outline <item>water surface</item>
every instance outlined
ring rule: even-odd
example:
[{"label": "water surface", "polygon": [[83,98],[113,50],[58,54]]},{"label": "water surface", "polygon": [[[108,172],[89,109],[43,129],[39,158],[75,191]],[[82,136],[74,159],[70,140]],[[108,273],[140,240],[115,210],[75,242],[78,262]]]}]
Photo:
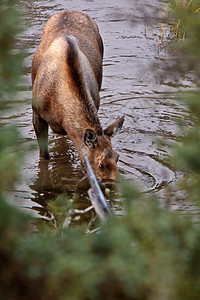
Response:
[{"label": "water surface", "polygon": [[[179,134],[175,118],[187,118],[187,113],[182,105],[175,100],[176,91],[193,89],[193,85],[189,78],[182,78],[178,84],[172,79],[164,78],[159,75],[163,65],[158,63],[163,61],[170,65],[172,59],[165,50],[159,50],[162,43],[160,25],[152,25],[152,22],[159,18],[159,14],[153,14],[155,9],[162,11],[163,5],[158,0],[150,1],[140,1],[140,7],[137,1],[76,0],[72,1],[53,0],[45,1],[21,1],[20,7],[26,29],[17,45],[26,49],[25,70],[24,74],[21,78],[20,90],[15,99],[15,106],[11,102],[0,119],[0,125],[6,125],[14,122],[20,130],[21,136],[20,146],[24,156],[24,161],[19,179],[14,189],[8,192],[10,201],[24,208],[29,208],[37,216],[49,216],[47,207],[47,203],[62,194],[66,195],[66,200],[73,197],[75,192],[78,191],[77,203],[82,207],[87,202],[86,197],[77,186],[83,175],[81,163],[74,146],[68,138],[54,134],[50,130],[49,139],[50,162],[39,161],[37,144],[32,124],[32,116],[31,105],[32,91],[30,75],[31,62],[35,51],[40,41],[43,28],[48,19],[56,12],[64,10],[83,10],[96,20],[103,38],[105,50],[104,61],[103,81],[101,95],[101,103],[99,114],[101,122],[105,126],[121,115],[125,115],[125,122],[121,133],[113,138],[113,146],[120,155],[119,164],[119,170],[126,178],[130,179],[146,193],[159,193],[160,200],[164,200],[169,188],[179,177],[180,173],[174,171],[172,166],[165,162],[169,154],[168,149],[157,145],[156,140],[161,138],[170,142],[178,142]],[[180,209],[185,212],[190,211],[197,215],[199,213],[192,205],[181,201],[172,203],[172,207]],[[168,29],[164,24],[166,36]]]}]

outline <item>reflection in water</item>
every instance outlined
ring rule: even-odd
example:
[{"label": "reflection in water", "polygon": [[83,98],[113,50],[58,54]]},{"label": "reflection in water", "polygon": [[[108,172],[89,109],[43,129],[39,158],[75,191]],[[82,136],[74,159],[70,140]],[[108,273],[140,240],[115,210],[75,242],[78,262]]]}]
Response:
[{"label": "reflection in water", "polygon": [[[89,223],[93,217],[93,210],[90,210],[84,215],[78,213],[79,210],[84,210],[90,206],[91,204],[88,197],[87,192],[90,187],[86,176],[85,176],[81,161],[71,141],[65,137],[61,136],[57,136],[57,137],[51,148],[51,156],[50,160],[39,160],[38,165],[38,171],[35,178],[29,186],[33,192],[32,193],[32,200],[38,205],[31,208],[36,211],[37,211],[39,215],[53,223],[60,221],[65,222],[66,214],[60,219],[61,209],[57,214],[56,210],[60,207],[66,206],[69,209],[68,214],[70,213],[70,222],[76,223],[82,221]],[[111,200],[111,204],[117,211],[121,210],[120,205],[115,202],[116,195],[115,186],[114,184],[100,182],[103,191],[109,190],[109,200]],[[72,208],[76,209],[76,213],[72,215]],[[56,199],[61,195],[60,201]]]},{"label": "reflection in water", "polygon": [[[156,145],[157,137],[175,143],[179,137],[177,127],[174,121],[177,118],[184,118],[185,122],[190,123],[183,106],[174,101],[174,93],[181,89],[189,90],[194,86],[190,80],[182,79],[180,86],[166,79],[160,78],[156,71],[151,69],[152,64],[162,61],[169,63],[171,60],[164,51],[158,54],[157,43],[160,27],[144,24],[145,18],[141,13],[136,1],[125,1],[113,0],[109,2],[109,8],[106,0],[98,1],[77,0],[71,1],[58,0],[44,1],[37,1],[25,0],[21,8],[27,29],[20,38],[18,47],[25,47],[27,52],[25,63],[25,72],[21,79],[21,86],[20,91],[16,97],[14,108],[9,101],[7,111],[0,117],[0,126],[8,124],[14,121],[21,132],[21,149],[24,153],[25,162],[22,168],[21,177],[14,190],[8,192],[10,201],[21,206],[30,208],[40,217],[48,213],[48,207],[49,200],[53,200],[62,193],[67,204],[74,194],[77,191],[75,201],[78,207],[84,208],[89,205],[86,195],[83,191],[84,181],[78,190],[77,183],[84,177],[80,160],[72,143],[67,137],[56,135],[50,132],[49,139],[49,148],[51,157],[50,161],[38,161],[38,150],[27,151],[28,146],[34,149],[37,145],[32,124],[31,100],[32,94],[31,89],[30,70],[32,58],[41,38],[43,28],[49,17],[58,11],[66,9],[71,10],[83,10],[96,20],[103,38],[105,49],[103,82],[101,94],[101,104],[99,112],[101,121],[104,126],[121,115],[125,115],[125,122],[121,133],[113,138],[113,146],[120,155],[119,170],[125,177],[131,179],[137,185],[141,187],[144,192],[149,193],[160,191],[160,197],[164,199],[165,191],[180,175],[164,162],[169,153],[166,147]],[[152,1],[140,1],[140,7],[151,9],[162,7],[159,0]],[[120,204],[117,194],[111,190],[114,207],[120,211]],[[185,212],[189,206],[182,207]],[[180,207],[177,201],[174,206]],[[191,205],[189,210],[193,209]]]},{"label": "reflection in water", "polygon": [[33,192],[32,193],[32,198],[40,207],[39,211],[41,216],[48,215],[48,206],[47,208],[48,201],[54,202],[57,197],[61,195],[68,201],[68,199],[73,198],[74,191],[77,191],[77,186],[79,182],[84,176],[81,170],[82,170],[80,160],[71,141],[66,138],[62,136],[58,136],[51,148],[51,156],[50,160],[39,160],[38,165],[38,170],[35,178],[29,186]]}]

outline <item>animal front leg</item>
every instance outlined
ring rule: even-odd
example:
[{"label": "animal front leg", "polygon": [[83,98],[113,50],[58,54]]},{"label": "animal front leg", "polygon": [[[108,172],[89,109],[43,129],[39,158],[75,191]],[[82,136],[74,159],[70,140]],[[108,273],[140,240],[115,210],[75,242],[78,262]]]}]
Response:
[{"label": "animal front leg", "polygon": [[42,118],[37,113],[33,111],[33,124],[37,138],[39,147],[40,149],[40,158],[47,159],[49,159],[48,146],[48,125],[46,121]]}]

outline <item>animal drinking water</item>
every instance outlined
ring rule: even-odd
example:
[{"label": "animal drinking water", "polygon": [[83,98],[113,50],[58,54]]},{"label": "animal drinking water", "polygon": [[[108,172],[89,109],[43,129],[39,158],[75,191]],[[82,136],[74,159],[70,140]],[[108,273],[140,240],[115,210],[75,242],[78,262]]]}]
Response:
[{"label": "animal drinking water", "polygon": [[73,142],[83,162],[83,164],[85,152],[97,178],[104,179],[115,179],[117,167],[118,155],[112,148],[110,139],[115,133],[119,132],[123,124],[124,118],[122,117],[113,122],[109,127],[103,130],[97,113],[100,101],[99,92],[101,87],[102,75],[103,43],[97,26],[94,20],[84,13],[76,11],[66,11],[57,13],[51,17],[44,28],[41,41],[33,58],[32,65],[33,101],[32,105],[33,109],[33,123],[37,138],[40,150],[40,158],[49,159],[48,146],[48,126],[56,133],[67,134]]}]

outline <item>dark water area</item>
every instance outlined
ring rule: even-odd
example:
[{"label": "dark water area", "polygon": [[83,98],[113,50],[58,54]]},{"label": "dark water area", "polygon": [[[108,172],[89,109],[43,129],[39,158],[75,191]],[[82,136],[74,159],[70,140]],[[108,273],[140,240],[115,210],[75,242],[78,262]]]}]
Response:
[{"label": "dark water area", "polygon": [[[161,62],[165,62],[163,70],[167,64],[172,64],[172,58],[165,50],[159,49],[163,38],[162,34],[167,37],[169,28],[166,24],[162,24],[162,33],[160,23],[152,25],[152,21],[159,19],[160,15],[157,11],[163,12],[163,4],[157,0],[151,1],[112,1],[82,0],[66,1],[62,0],[36,1],[20,1],[20,8],[26,29],[19,39],[18,47],[23,47],[26,51],[24,74],[21,78],[19,90],[13,102],[8,102],[7,109],[0,118],[0,127],[14,122],[21,133],[20,147],[23,154],[24,160],[19,178],[13,190],[8,191],[8,197],[12,203],[29,210],[37,217],[51,218],[46,204],[60,195],[66,196],[66,202],[77,194],[76,203],[80,208],[89,205],[86,198],[86,194],[82,192],[80,180],[84,177],[80,160],[74,146],[68,137],[56,135],[50,131],[49,136],[49,149],[51,157],[50,161],[39,161],[37,142],[32,124],[32,112],[31,107],[32,91],[30,71],[32,58],[40,41],[43,28],[48,19],[56,12],[64,10],[82,10],[95,19],[99,27],[105,46],[103,77],[99,115],[104,127],[122,114],[126,117],[122,132],[113,138],[113,148],[119,153],[120,157],[118,165],[120,173],[129,179],[146,193],[157,193],[163,203],[169,190],[182,174],[175,172],[172,166],[165,161],[169,154],[167,147],[157,145],[156,140],[161,138],[168,142],[175,143],[179,141],[180,135],[175,119],[180,118],[189,123],[188,116],[183,105],[175,100],[177,92],[181,90],[190,91],[195,87],[189,77],[180,78],[178,84],[175,79],[161,76],[162,66]],[[198,215],[198,210],[192,205],[181,200],[172,202],[172,208]],[[114,206],[120,211],[121,204],[113,191]]]}]

